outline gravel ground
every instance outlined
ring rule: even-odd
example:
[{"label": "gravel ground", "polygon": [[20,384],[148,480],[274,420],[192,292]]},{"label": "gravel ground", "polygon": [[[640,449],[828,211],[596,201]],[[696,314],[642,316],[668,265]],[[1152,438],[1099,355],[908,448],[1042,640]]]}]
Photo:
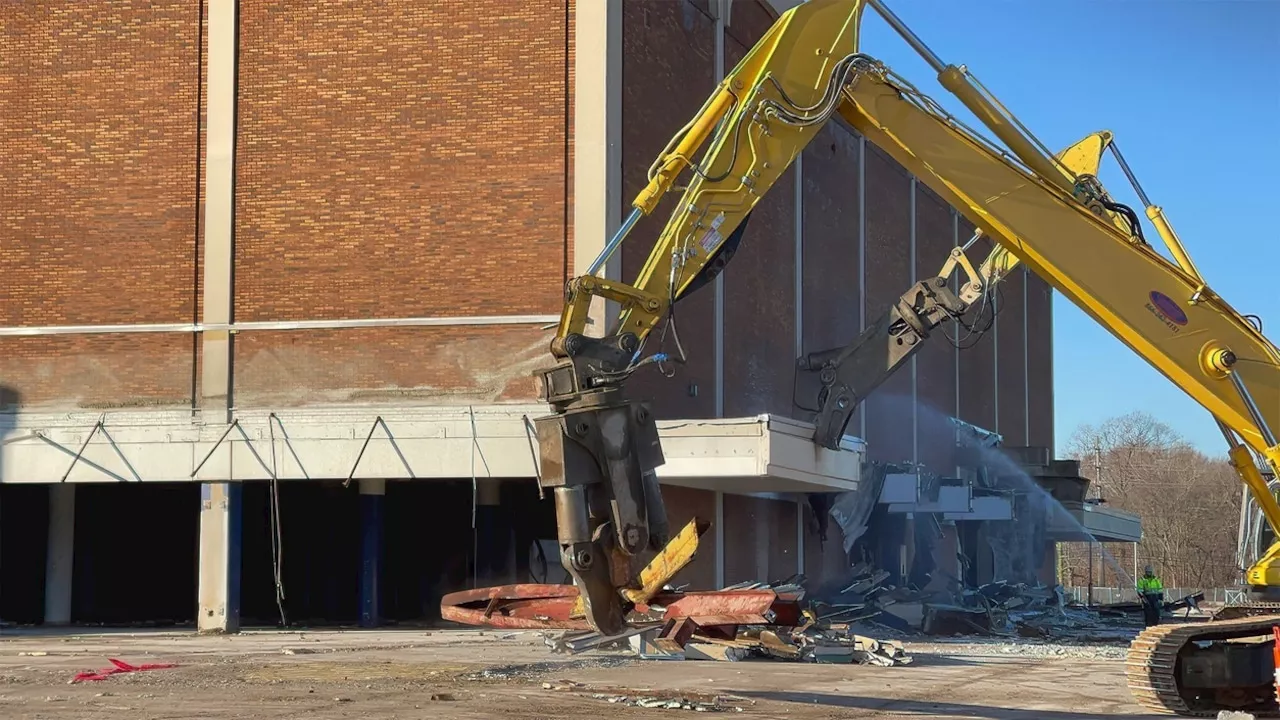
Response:
[{"label": "gravel ground", "polygon": [[[1116,717],[1144,717],[1129,697],[1123,681],[1122,646],[1061,645],[963,640],[907,643],[915,663],[897,668],[760,661],[733,662],[639,661],[620,651],[567,656],[551,653],[538,634],[464,631],[251,632],[229,637],[202,637],[181,633],[7,633],[0,641],[0,718],[63,720],[98,718],[299,718],[333,720],[340,718],[677,717],[699,713],[785,718],[942,718],[1076,720]],[[109,667],[109,657],[132,663],[177,663],[175,668],[114,675],[98,682],[68,683],[79,672]]]}]

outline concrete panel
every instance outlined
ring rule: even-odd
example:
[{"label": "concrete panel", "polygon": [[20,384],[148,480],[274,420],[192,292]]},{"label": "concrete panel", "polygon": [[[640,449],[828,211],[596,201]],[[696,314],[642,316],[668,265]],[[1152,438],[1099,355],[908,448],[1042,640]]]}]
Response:
[{"label": "concrete panel", "polygon": [[[917,372],[917,440],[920,460],[932,473],[949,474],[954,470],[954,428],[948,419],[955,413],[956,374],[954,342],[958,328],[952,323],[936,331],[916,356]],[[953,225],[950,209],[940,198],[921,183],[916,183],[915,211],[916,229],[916,280],[936,277],[953,248]]]},{"label": "concrete panel", "polygon": [[1024,345],[1024,281],[1025,275],[1022,268],[1018,268],[1000,283],[1000,298],[1003,306],[998,317],[998,358],[997,365],[999,376],[998,404],[999,408],[999,431],[1010,445],[1027,445],[1026,383],[1027,379],[1025,368],[1027,349]]},{"label": "concrete panel", "polygon": [[[739,250],[724,272],[725,281],[724,338],[724,413],[729,416],[768,413],[787,415],[793,412],[793,387],[795,352],[795,170],[794,165],[778,178],[772,191],[759,202],[751,214]],[[733,67],[748,49],[730,37],[725,41],[726,67]]]},{"label": "concrete panel", "polygon": [[[908,174],[881,151],[868,144],[865,157],[866,205],[866,313],[868,323],[888,309],[911,285],[910,210],[910,180]],[[895,462],[912,460],[912,381],[910,367],[905,367],[887,380],[867,400],[867,430],[865,434],[871,460]]]},{"label": "concrete panel", "polygon": [[[686,0],[639,0],[625,3],[623,19],[623,128],[622,133],[623,213],[630,213],[630,203],[647,182],[647,170],[675,133],[697,112],[715,87],[714,70],[715,22]],[[675,376],[666,378],[652,367],[640,371],[628,381],[629,395],[651,401],[657,418],[704,418],[715,417],[714,290],[706,287],[682,300],[675,306],[675,327],[688,359],[685,364],[671,364]],[[648,257],[680,195],[672,191],[655,212],[639,222],[622,247],[622,279],[632,284]],[[670,329],[664,342],[660,342],[662,326],[658,326],[646,347],[647,352],[662,348],[674,356],[678,354]]]},{"label": "concrete panel", "polygon": [[980,496],[971,498],[970,509],[966,512],[948,512],[943,514],[943,519],[953,521],[978,521],[1009,520],[1013,518],[1013,509],[1012,504],[1008,498],[993,496]]},{"label": "concrete panel", "polygon": [[[661,490],[666,505],[671,532],[675,533],[695,517],[705,521],[715,522],[715,492],[667,485]],[[698,552],[693,561],[671,581],[676,586],[690,584],[691,589],[702,590],[715,589],[716,552],[716,533],[710,529],[700,538]]]},{"label": "concrete panel", "polygon": [[[861,330],[859,312],[861,273],[858,254],[858,140],[852,131],[835,122],[830,122],[806,148],[803,157],[803,279],[802,296],[804,353],[842,346],[852,341]],[[859,429],[856,419],[849,426],[855,434]]]},{"label": "concrete panel", "polygon": [[[996,426],[995,395],[995,333],[993,326],[980,336],[963,330],[960,335],[962,349],[960,355],[959,419],[991,431],[1000,431]],[[980,306],[972,309],[966,319],[971,326],[981,329],[992,323],[992,307],[989,303],[985,308]],[[977,265],[985,258],[992,248],[991,242],[983,237],[970,248],[967,256]],[[959,241],[962,245],[972,236],[974,226],[961,216],[958,220]]]},{"label": "concrete panel", "polygon": [[[415,479],[532,478],[536,473],[533,439],[523,419],[547,413],[546,407],[534,405],[491,405],[468,408],[383,406],[330,407],[322,411],[241,412],[234,426],[193,424],[188,413],[113,413],[97,428],[98,415],[71,417],[21,416],[0,450],[1,481],[8,483],[86,483],[230,481],[356,478]],[[812,426],[784,418],[762,416],[719,420],[659,422],[666,463],[657,470],[662,483],[741,492],[810,492],[851,490],[858,486],[864,449],[860,442],[845,440],[845,450],[831,451],[812,445]]]},{"label": "concrete panel", "polygon": [[1054,399],[1052,333],[1052,296],[1050,286],[1037,276],[1031,275],[1027,280],[1029,417],[1030,433],[1027,444],[1052,448],[1054,444]]}]

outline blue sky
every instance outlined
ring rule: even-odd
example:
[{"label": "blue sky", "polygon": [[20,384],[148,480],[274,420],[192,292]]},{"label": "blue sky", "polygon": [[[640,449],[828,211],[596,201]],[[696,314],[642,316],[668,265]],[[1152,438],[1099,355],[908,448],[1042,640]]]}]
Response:
[{"label": "blue sky", "polygon": [[[1280,237],[1272,208],[1279,208],[1280,116],[1280,0],[886,0],[889,7],[945,62],[966,66],[1050,148],[1059,149],[1096,130],[1109,129],[1151,200],[1162,207],[1208,283],[1240,312],[1261,315],[1268,338],[1280,339],[1280,300],[1275,273],[1280,266]],[[1206,453],[1225,455],[1225,443],[1208,413],[1069,302],[1056,295],[1053,309],[1057,449],[1061,452],[1080,423],[1095,423],[1135,410],[1149,411]],[[953,112],[972,118],[934,79],[934,72],[869,8],[863,24],[862,50],[885,61]],[[1140,202],[1109,155],[1100,178],[1114,196],[1145,217]],[[1145,233],[1161,249],[1156,232],[1148,225]]]}]

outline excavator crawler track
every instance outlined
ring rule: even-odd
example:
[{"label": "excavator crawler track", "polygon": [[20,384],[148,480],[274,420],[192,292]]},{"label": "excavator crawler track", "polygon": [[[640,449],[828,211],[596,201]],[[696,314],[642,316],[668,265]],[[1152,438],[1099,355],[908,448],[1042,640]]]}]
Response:
[{"label": "excavator crawler track", "polygon": [[1223,621],[1241,619],[1263,615],[1280,615],[1280,602],[1270,601],[1248,601],[1250,602],[1226,605],[1213,614],[1214,621]]},{"label": "excavator crawler track", "polygon": [[1280,611],[1275,614],[1201,623],[1159,625],[1148,628],[1138,635],[1131,644],[1126,661],[1126,676],[1129,689],[1138,703],[1153,712],[1190,717],[1216,717],[1221,710],[1240,710],[1262,717],[1280,717],[1272,694],[1267,702],[1243,707],[1232,707],[1207,700],[1188,699],[1181,690],[1179,654],[1191,643],[1198,641],[1220,641],[1270,635],[1273,627],[1280,625]]}]

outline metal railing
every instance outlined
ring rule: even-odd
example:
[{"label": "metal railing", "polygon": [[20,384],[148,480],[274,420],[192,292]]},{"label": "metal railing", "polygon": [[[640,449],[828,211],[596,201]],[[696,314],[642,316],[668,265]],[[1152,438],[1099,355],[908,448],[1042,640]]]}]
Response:
[{"label": "metal railing", "polygon": [[[1210,588],[1188,587],[1168,587],[1163,590],[1165,601],[1175,600],[1199,592],[1204,592],[1203,602],[1210,603],[1230,604],[1244,601],[1245,589],[1241,587],[1224,587]],[[1092,592],[1092,604],[1106,604],[1138,601],[1138,597],[1135,588],[1115,588],[1093,587]],[[1063,587],[1067,600],[1083,604],[1089,595],[1089,588],[1082,586]]]},{"label": "metal railing", "polygon": [[0,337],[137,333],[192,333],[223,331],[235,333],[249,331],[277,331],[323,329],[488,325],[552,324],[558,322],[559,317],[555,315],[500,315],[496,316],[480,316],[340,319],[330,320],[270,321],[256,321],[229,323],[182,323],[22,326],[0,327]]}]

